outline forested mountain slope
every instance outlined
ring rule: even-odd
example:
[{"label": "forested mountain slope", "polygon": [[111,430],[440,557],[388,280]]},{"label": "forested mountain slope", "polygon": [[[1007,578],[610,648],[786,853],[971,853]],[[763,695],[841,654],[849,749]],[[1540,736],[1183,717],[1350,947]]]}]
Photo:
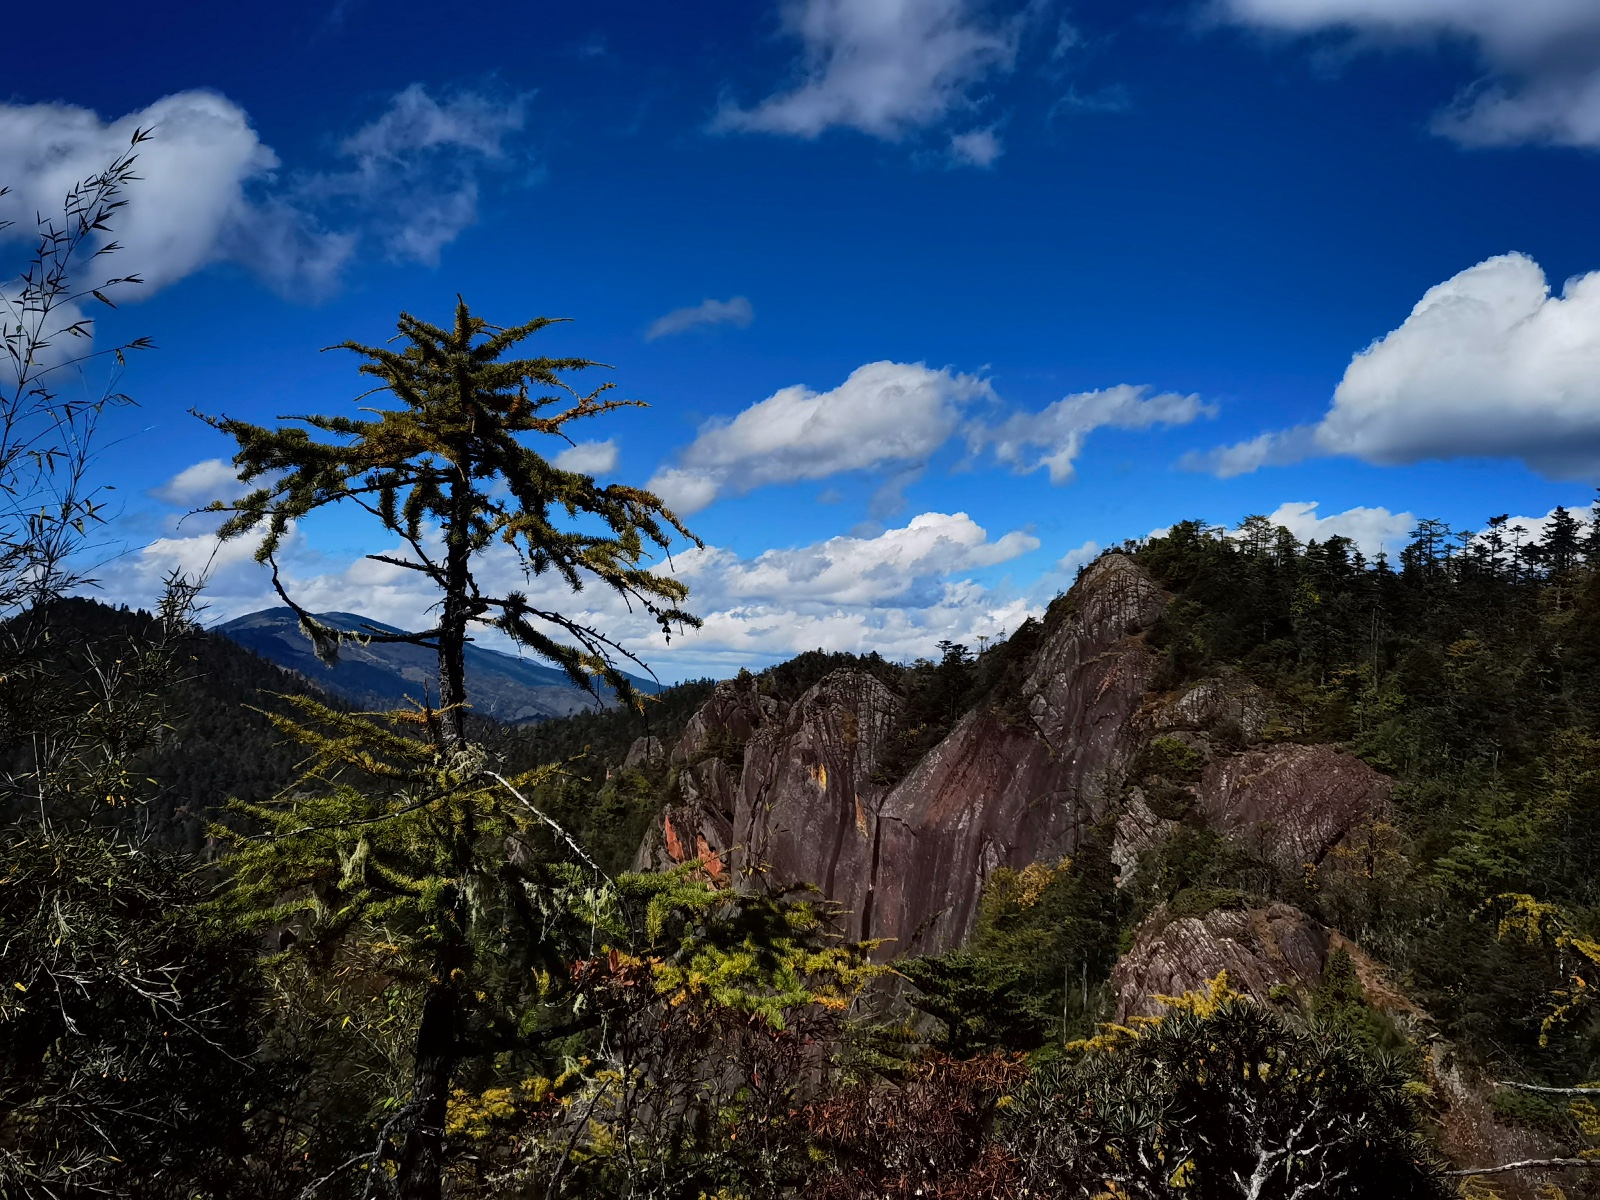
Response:
[{"label": "forested mountain slope", "polygon": [[[877,657],[813,652],[756,674],[675,686],[634,711],[590,712],[514,726],[476,716],[470,737],[508,775],[543,766],[520,799],[553,846],[570,832],[591,879],[654,897],[681,886],[753,906],[719,937],[740,938],[659,996],[639,989],[645,968],[679,981],[673,950],[605,951],[592,915],[576,930],[572,963],[533,985],[592,988],[597,1004],[645,1004],[643,1025],[615,1025],[651,1047],[650,1087],[676,1086],[686,1122],[708,1104],[727,1128],[657,1145],[640,1162],[673,1156],[672,1196],[722,1176],[853,1198],[944,1179],[957,1197],[1035,1195],[1030,1179],[1106,1179],[1119,1159],[1094,1156],[1141,1133],[1138,1063],[1167,1052],[1199,1073],[1219,1035],[1269,1060],[1300,1055],[1345,1089],[1355,1129],[1380,1116],[1387,1140],[1351,1142],[1349,1170],[1377,1172],[1353,1194],[1380,1195],[1395,1162],[1416,1194],[1436,1195],[1430,1145],[1461,1165],[1584,1155],[1600,1138],[1586,1104],[1503,1087],[1498,1080],[1561,1087],[1600,1075],[1594,994],[1600,836],[1600,536],[1560,513],[1541,540],[1514,548],[1498,522],[1470,537],[1425,522],[1396,563],[1366,561],[1342,538],[1307,545],[1259,520],[1230,532],[1191,523],[1101,556],[1043,616],[980,654],[946,643],[939,660],[897,665]],[[198,849],[229,795],[257,801],[286,786],[301,758],[264,716],[308,683],[213,633],[187,633],[166,702],[171,730],[137,764],[155,787],[135,821],[169,844]],[[547,1160],[504,1158],[581,1143],[602,1175],[618,1130],[655,1137],[646,1109],[574,1125],[612,1078],[580,1058],[608,1052],[581,1021],[527,1061],[483,1060],[452,1100],[451,1136],[464,1164],[498,1162],[537,1179]],[[304,1053],[307,1078],[352,1055],[369,1072],[389,1071],[387,925],[374,942],[376,992],[323,991],[285,965],[272,1034],[273,1054]],[[894,971],[847,995],[793,991],[780,1028],[754,1016],[739,973],[793,950],[794,927],[761,924],[818,916]],[[70,600],[50,611],[51,677],[93,681],[153,635],[148,616]],[[327,1171],[381,1119],[360,1090],[280,1103]],[[1544,1181],[1589,1196],[1584,1171],[1502,1178],[1498,1195],[1533,1198]],[[1184,1130],[1266,1101],[1204,1093]],[[1092,1093],[1112,1123],[1102,1130],[1063,1099]],[[1255,1126],[1205,1134],[1231,1153],[1246,1150]],[[795,885],[816,889],[817,908],[791,911]],[[1166,1175],[1148,1195],[1185,1195]],[[563,1087],[588,1107],[549,1101]]]},{"label": "forested mountain slope", "polygon": [[[1397,563],[1365,561],[1344,538],[1307,545],[1257,519],[1232,535],[1191,522],[1097,560],[1040,621],[975,658],[960,647],[905,671],[848,663],[796,696],[757,676],[724,683],[662,760],[670,764],[667,806],[638,853],[641,867],[698,859],[737,878],[812,883],[843,906],[850,936],[885,939],[879,954],[935,954],[923,977],[948,982],[949,955],[1015,982],[1068,1029],[1162,1010],[1155,996],[1200,988],[1223,969],[1233,984],[1277,1006],[1306,1007],[1354,963],[1354,1019],[1369,1036],[1425,1060],[1435,1087],[1443,1070],[1561,1082],[1594,1077],[1600,1045],[1591,1016],[1547,1026],[1552,994],[1569,985],[1570,956],[1539,930],[1509,936],[1499,921],[1519,894],[1587,923],[1600,897],[1600,534],[1558,511],[1544,539],[1515,548],[1499,519],[1476,537],[1424,521]],[[1517,1147],[1508,1100],[1475,1092],[1442,1116],[1454,1152]],[[1574,1128],[1524,1098],[1511,1107],[1545,1131]]]}]

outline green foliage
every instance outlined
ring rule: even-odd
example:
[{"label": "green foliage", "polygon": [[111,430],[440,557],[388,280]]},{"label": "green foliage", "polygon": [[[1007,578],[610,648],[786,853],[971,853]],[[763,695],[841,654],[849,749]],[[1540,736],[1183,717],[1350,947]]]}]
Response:
[{"label": "green foliage", "polygon": [[[1234,535],[1190,521],[1143,545],[1137,557],[1174,596],[1149,641],[1162,655],[1169,686],[1223,671],[1240,673],[1262,691],[1269,738],[1342,742],[1394,778],[1397,815],[1349,877],[1328,882],[1281,879],[1195,831],[1181,830],[1140,873],[1140,909],[1192,887],[1223,887],[1291,901],[1360,938],[1407,978],[1412,993],[1464,1049],[1488,1059],[1511,1055],[1527,1071],[1570,1078],[1588,1069],[1587,1039],[1575,1025],[1540,1046],[1541,994],[1561,985],[1561,972],[1528,948],[1496,943],[1493,924],[1468,915],[1489,897],[1508,892],[1530,895],[1585,915],[1600,905],[1600,783],[1600,557],[1571,514],[1561,513],[1537,542],[1496,517],[1477,535],[1423,520],[1393,567],[1384,557],[1369,563],[1342,538],[1304,545],[1262,519],[1247,520]],[[1181,797],[1165,763],[1135,765],[1158,782],[1164,816],[1182,817]]]},{"label": "green foliage", "polygon": [[964,948],[941,955],[903,960],[896,969],[918,989],[906,997],[912,1007],[936,1019],[941,1030],[933,1045],[959,1059],[990,1049],[1033,1050],[1042,1044],[1047,1033],[1086,1030],[1100,1014],[1103,986],[1116,959],[1122,906],[1109,857],[1109,831],[1100,831],[1085,842],[1076,858],[993,871],[984,890],[973,935]]},{"label": "green foliage", "polygon": [[997,1047],[1029,1051],[1042,1044],[1050,1019],[1038,999],[1025,989],[1019,967],[990,957],[957,950],[941,955],[907,959],[895,965],[898,973],[915,985],[916,993],[907,997],[912,1006],[939,1022],[942,1031],[933,1043],[936,1048],[960,1060]]},{"label": "green foliage", "polygon": [[1023,1168],[1025,1195],[1091,1195],[1099,1191],[1152,1198],[1195,1196],[1277,1198],[1310,1195],[1362,1197],[1444,1197],[1451,1194],[1419,1131],[1404,1072],[1346,1039],[1300,1030],[1265,1006],[1232,999],[1205,1011],[1182,1012],[1125,1037],[1102,1041],[1042,1068],[1008,1113],[1008,1144]]},{"label": "green foliage", "polygon": [[1221,910],[1237,910],[1247,906],[1249,898],[1247,894],[1234,888],[1197,886],[1185,888],[1179,891],[1168,904],[1167,913],[1173,918],[1203,918],[1213,912]]},{"label": "green foliage", "polygon": [[[665,633],[698,622],[679,606],[688,593],[685,584],[641,566],[651,549],[668,550],[672,531],[695,541],[679,520],[648,491],[619,484],[600,487],[591,476],[560,469],[520,439],[532,435],[570,441],[565,426],[639,403],[605,398],[609,385],[581,394],[564,377],[601,365],[585,358],[506,357],[520,342],[555,322],[542,317],[511,328],[493,326],[458,301],[452,326],[443,328],[402,313],[397,326],[403,349],[341,343],[364,358],[359,370],[401,407],[363,410],[373,417],[309,416],[274,430],[227,418],[206,418],[240,445],[233,461],[243,481],[266,481],[236,503],[215,502],[210,510],[229,513],[219,537],[259,534],[257,560],[273,566],[274,585],[324,654],[335,655],[341,640],[398,640],[441,649],[441,706],[448,714],[465,700],[459,645],[470,623],[492,626],[592,691],[601,680],[616,696],[632,700],[633,689],[615,662],[616,655],[638,662],[604,632],[532,601],[519,590],[495,597],[480,590],[474,558],[497,543],[513,550],[529,580],[549,573],[574,593],[594,579],[650,614]],[[367,557],[419,574],[442,593],[436,628],[414,634],[350,633],[319,622],[279,586],[275,555],[291,523],[330,505],[348,502],[370,514],[405,546],[401,554]]]},{"label": "green foliage", "polygon": [[[73,775],[77,795],[98,797],[97,820],[109,825],[134,822],[161,846],[197,852],[204,848],[207,821],[217,819],[229,795],[254,802],[266,800],[295,778],[299,753],[280,738],[263,710],[288,712],[278,694],[307,688],[305,681],[241,648],[222,635],[171,624],[163,615],[112,608],[88,599],[66,597],[0,627],[0,730],[0,760],[13,775],[9,806],[17,814],[38,810],[38,790],[25,785],[38,748],[45,747],[59,789]],[[103,741],[95,753],[83,753],[82,741],[96,727],[115,736],[116,750]],[[69,817],[59,800],[52,807],[57,820]],[[84,773],[92,768],[100,773],[92,786]],[[106,796],[125,798],[107,806]]]}]

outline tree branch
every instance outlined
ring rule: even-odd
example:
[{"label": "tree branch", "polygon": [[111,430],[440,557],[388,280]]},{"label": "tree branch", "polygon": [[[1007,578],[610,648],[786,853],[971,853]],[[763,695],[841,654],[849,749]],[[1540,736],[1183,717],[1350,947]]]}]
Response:
[{"label": "tree branch", "polygon": [[1600,1159],[1574,1158],[1552,1158],[1550,1159],[1532,1159],[1486,1167],[1450,1170],[1442,1173],[1448,1176],[1463,1177],[1496,1174],[1524,1170],[1580,1168],[1600,1168]]}]

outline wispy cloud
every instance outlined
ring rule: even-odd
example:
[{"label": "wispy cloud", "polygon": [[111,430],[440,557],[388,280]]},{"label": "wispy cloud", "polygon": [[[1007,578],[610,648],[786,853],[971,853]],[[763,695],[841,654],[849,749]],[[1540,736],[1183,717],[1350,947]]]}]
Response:
[{"label": "wispy cloud", "polygon": [[696,305],[676,309],[652,321],[644,336],[647,341],[682,333],[699,327],[731,325],[737,328],[747,328],[754,321],[754,308],[745,296],[736,296],[726,301],[707,299]]},{"label": "wispy cloud", "polygon": [[1436,131],[1464,143],[1486,145],[1534,142],[1600,147],[1600,6],[1585,0],[1216,0],[1215,11],[1226,19],[1268,30],[1302,35],[1325,31],[1343,32],[1372,43],[1447,37],[1468,39],[1476,45],[1492,76],[1468,89],[1435,119]]},{"label": "wispy cloud", "polygon": [[1142,429],[1188,424],[1203,416],[1214,416],[1216,409],[1196,395],[1167,392],[1152,395],[1150,386],[1124,385],[1066,396],[1036,413],[1016,413],[997,424],[976,424],[968,432],[969,445],[975,452],[991,445],[996,458],[1022,474],[1045,468],[1053,484],[1067,483],[1075,477],[1075,464],[1090,433],[1102,428]]},{"label": "wispy cloud", "polygon": [[882,139],[897,140],[913,130],[935,124],[955,110],[969,106],[971,90],[992,74],[1010,70],[1016,57],[1021,22],[992,22],[975,0],[801,0],[786,7],[785,30],[803,43],[798,83],[752,107],[724,106],[713,123],[714,130],[777,133],[813,139],[832,126],[853,128]]},{"label": "wispy cloud", "polygon": [[952,136],[950,143],[950,153],[952,162],[957,165],[973,166],[982,169],[990,168],[1004,152],[1000,140],[992,128],[969,131]]}]

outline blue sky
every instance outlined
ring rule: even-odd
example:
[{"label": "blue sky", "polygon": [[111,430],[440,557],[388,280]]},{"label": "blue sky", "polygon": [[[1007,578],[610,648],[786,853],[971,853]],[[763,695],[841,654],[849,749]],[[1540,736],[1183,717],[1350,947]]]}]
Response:
[{"label": "blue sky", "polygon": [[[27,215],[111,156],[134,124],[154,124],[116,264],[149,280],[98,332],[103,341],[148,333],[160,348],[137,359],[124,382],[141,406],[116,415],[99,466],[119,500],[103,587],[111,599],[144,600],[166,566],[211,561],[209,530],[182,512],[228,489],[225,442],[187,409],[251,418],[345,407],[360,388],[350,356],[317,352],[343,338],[382,340],[400,309],[443,320],[457,292],[493,321],[566,315],[540,346],[611,363],[620,392],[652,405],[595,428],[579,465],[625,482],[655,482],[710,547],[676,560],[708,625],[667,648],[589,592],[572,604],[619,627],[666,678],[731,672],[818,645],[911,658],[945,637],[997,636],[1043,606],[1092,550],[1191,516],[1222,524],[1271,513],[1304,537],[1346,532],[1371,549],[1399,543],[1417,515],[1472,528],[1502,511],[1537,519],[1558,503],[1586,506],[1600,475],[1600,275],[1600,234],[1589,199],[1600,180],[1600,9],[1590,0],[1111,0],[1073,5],[966,0],[752,0],[745,3],[431,6],[345,1],[274,6],[88,7],[69,56],[14,55],[0,111],[0,209]],[[380,547],[360,524],[326,520],[297,531],[289,568],[313,604],[418,620],[427,599],[355,557]],[[213,561],[212,614],[225,618],[269,603],[265,576],[235,547]],[[9,17],[15,45],[65,36],[38,8]]]}]

